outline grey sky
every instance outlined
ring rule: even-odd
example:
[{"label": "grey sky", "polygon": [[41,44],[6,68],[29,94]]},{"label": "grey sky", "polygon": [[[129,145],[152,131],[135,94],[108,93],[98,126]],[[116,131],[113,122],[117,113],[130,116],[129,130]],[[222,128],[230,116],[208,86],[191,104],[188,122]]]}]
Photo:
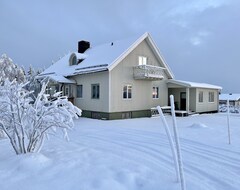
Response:
[{"label": "grey sky", "polygon": [[170,66],[175,75],[176,79],[210,83],[222,86],[224,92],[240,93],[239,77],[240,65],[240,0],[151,0],[147,1],[139,0],[123,0],[119,1],[109,0],[103,0],[99,1],[95,0],[53,0],[49,1],[45,0],[38,1],[24,0],[1,0],[0,5],[1,9],[0,14],[0,54],[6,53],[13,59],[16,64],[23,65],[27,69],[31,63],[34,68],[43,67],[48,67],[52,62],[52,60],[56,61],[62,56],[70,51],[75,51],[77,48],[77,41],[82,39],[89,40],[91,44],[95,45],[149,32],[157,44],[165,59]]}]

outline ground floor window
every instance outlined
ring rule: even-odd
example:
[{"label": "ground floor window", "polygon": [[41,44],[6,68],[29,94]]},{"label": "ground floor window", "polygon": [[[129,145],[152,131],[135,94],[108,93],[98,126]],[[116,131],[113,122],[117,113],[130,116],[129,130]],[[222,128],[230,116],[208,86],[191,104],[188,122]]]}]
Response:
[{"label": "ground floor window", "polygon": [[67,86],[69,85],[65,86],[64,94],[65,96],[69,96],[69,86]]},{"label": "ground floor window", "polygon": [[91,89],[91,98],[94,99],[99,99],[100,97],[100,85],[98,84],[92,84]]},{"label": "ground floor window", "polygon": [[83,85],[77,85],[77,98],[82,98],[83,96]]},{"label": "ground floor window", "polygon": [[132,85],[125,85],[123,88],[123,99],[131,99],[132,97]]},{"label": "ground floor window", "polygon": [[153,87],[152,92],[152,98],[155,99],[159,98],[159,88],[157,87]]},{"label": "ground floor window", "polygon": [[198,98],[198,102],[201,103],[203,102],[203,91],[199,91]]},{"label": "ground floor window", "polygon": [[214,92],[209,92],[209,102],[214,102]]}]

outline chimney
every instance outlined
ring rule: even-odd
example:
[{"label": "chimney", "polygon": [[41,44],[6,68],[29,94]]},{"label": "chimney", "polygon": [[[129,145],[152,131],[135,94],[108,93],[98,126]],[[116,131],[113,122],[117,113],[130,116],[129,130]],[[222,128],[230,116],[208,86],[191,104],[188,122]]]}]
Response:
[{"label": "chimney", "polygon": [[83,41],[79,41],[78,44],[78,53],[83,53],[88,49],[90,48],[90,42],[82,40]]}]

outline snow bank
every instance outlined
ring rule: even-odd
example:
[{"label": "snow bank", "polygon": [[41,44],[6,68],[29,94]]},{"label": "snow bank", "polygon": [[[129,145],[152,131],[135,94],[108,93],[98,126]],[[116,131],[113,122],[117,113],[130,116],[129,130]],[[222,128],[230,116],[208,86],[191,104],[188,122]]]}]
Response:
[{"label": "snow bank", "polygon": [[36,153],[30,153],[22,155],[17,155],[11,156],[7,162],[6,163],[5,167],[11,166],[12,169],[16,172],[30,173],[39,171],[40,170],[44,169],[51,164],[51,160],[42,154]]},{"label": "snow bank", "polygon": [[191,128],[198,129],[201,128],[208,128],[208,126],[202,123],[194,123],[188,127]]}]

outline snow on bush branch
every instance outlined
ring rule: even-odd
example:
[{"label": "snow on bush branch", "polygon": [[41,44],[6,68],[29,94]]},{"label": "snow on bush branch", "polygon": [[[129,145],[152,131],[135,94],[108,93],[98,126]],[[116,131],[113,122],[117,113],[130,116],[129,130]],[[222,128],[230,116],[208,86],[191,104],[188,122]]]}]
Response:
[{"label": "snow on bush branch", "polygon": [[21,154],[29,152],[39,152],[46,138],[49,133],[55,133],[57,128],[62,129],[65,138],[67,138],[67,129],[71,129],[74,125],[73,118],[81,115],[81,110],[76,107],[70,102],[67,99],[67,97],[61,96],[59,93],[55,95],[55,99],[49,99],[49,95],[45,94],[46,84],[43,84],[41,91],[38,95],[34,101],[31,95],[33,92],[28,91],[23,87],[27,84],[18,84],[15,80],[11,82],[7,80],[0,85],[0,127],[5,133],[9,139],[13,148],[17,154]]},{"label": "snow on bush branch", "polygon": [[7,77],[10,81],[12,81],[16,79],[19,82],[17,83],[21,83],[25,81],[25,77],[24,70],[20,67],[14,64],[11,58],[10,58],[5,54],[3,54],[0,59],[0,82],[4,81]]}]

